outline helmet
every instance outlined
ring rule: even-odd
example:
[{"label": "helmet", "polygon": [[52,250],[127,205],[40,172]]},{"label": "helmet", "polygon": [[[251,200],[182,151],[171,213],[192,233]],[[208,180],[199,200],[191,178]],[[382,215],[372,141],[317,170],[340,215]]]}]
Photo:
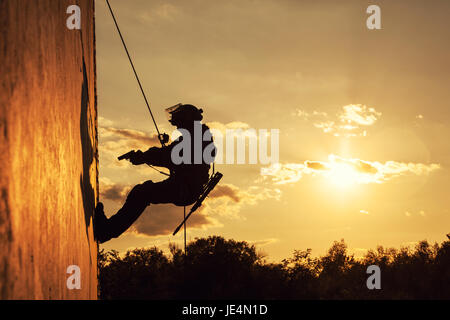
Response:
[{"label": "helmet", "polygon": [[166,109],[166,113],[168,117],[169,122],[174,125],[181,126],[191,123],[191,125],[193,121],[201,121],[203,118],[202,114],[203,110],[198,108],[193,105],[189,104],[182,104],[180,103],[176,105]]}]

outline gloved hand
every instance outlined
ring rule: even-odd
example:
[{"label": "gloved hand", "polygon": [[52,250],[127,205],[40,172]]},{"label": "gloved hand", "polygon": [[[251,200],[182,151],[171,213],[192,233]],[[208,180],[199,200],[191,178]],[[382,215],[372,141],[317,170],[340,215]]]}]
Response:
[{"label": "gloved hand", "polygon": [[145,163],[145,159],[144,154],[141,150],[138,150],[131,156],[129,160],[134,165],[138,165],[143,164]]}]

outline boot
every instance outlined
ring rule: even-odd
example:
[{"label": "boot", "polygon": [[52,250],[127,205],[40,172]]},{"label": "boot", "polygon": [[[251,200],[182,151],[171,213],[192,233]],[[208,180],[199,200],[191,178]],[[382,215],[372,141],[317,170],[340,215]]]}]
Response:
[{"label": "boot", "polygon": [[104,212],[104,208],[103,203],[99,202],[96,208],[95,207],[94,226],[94,235],[95,239],[99,241],[100,243],[104,243],[112,238],[108,236],[107,224],[108,220]]}]

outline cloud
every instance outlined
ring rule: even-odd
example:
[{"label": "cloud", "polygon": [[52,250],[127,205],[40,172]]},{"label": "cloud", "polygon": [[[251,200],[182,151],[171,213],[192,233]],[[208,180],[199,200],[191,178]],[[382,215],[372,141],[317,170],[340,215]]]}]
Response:
[{"label": "cloud", "polygon": [[110,127],[100,127],[101,133],[105,137],[109,137],[114,136],[118,139],[123,138],[130,140],[130,141],[148,145],[158,145],[159,141],[156,134],[150,135],[144,132],[136,130],[128,129],[121,129]]},{"label": "cloud", "polygon": [[175,22],[176,19],[182,15],[181,7],[179,7],[169,3],[163,3],[161,4],[154,4],[154,7],[149,10],[142,11],[138,14],[138,18],[141,22],[146,23],[154,24],[162,22]]},{"label": "cloud", "polygon": [[363,209],[359,211],[360,213],[368,215],[369,213],[369,211],[365,210],[364,211]]},{"label": "cloud", "polygon": [[339,164],[343,164],[352,168],[356,171],[365,174],[377,174],[378,170],[374,165],[369,162],[358,159],[346,159],[332,155],[330,157],[330,161]]},{"label": "cloud", "polygon": [[269,245],[275,243],[279,242],[280,240],[276,238],[266,238],[268,239],[256,240],[252,241],[248,241],[248,243],[253,245],[261,247]]},{"label": "cloud", "polygon": [[324,122],[320,122],[314,123],[314,125],[315,127],[320,129],[325,133],[329,133],[335,131],[335,122],[333,121],[326,121]]},{"label": "cloud", "polygon": [[249,124],[243,122],[235,121],[224,124],[219,122],[210,122],[206,124],[210,129],[213,136],[216,141],[220,143],[227,135],[231,135],[233,137],[249,137],[258,138],[257,130],[250,128]]},{"label": "cloud", "polygon": [[[149,236],[170,235],[183,219],[183,207],[178,207],[171,204],[159,204],[157,205],[150,205],[143,213],[133,225],[130,231]],[[189,229],[203,229],[214,226],[221,226],[218,222],[205,214],[202,210],[198,210],[194,213],[193,213],[186,224]],[[188,212],[188,208],[185,210]]]},{"label": "cloud", "polygon": [[271,177],[272,181],[276,184],[285,184],[294,183],[300,180],[302,177],[306,167],[304,164],[290,163],[285,164],[277,163],[271,165],[267,167],[261,167],[261,175],[265,178]]},{"label": "cloud", "polygon": [[307,120],[311,118],[323,117],[327,117],[328,114],[325,112],[318,111],[314,110],[313,112],[308,112],[304,110],[298,109],[297,109],[291,114],[305,120]]},{"label": "cloud", "polygon": [[228,197],[232,200],[237,203],[241,201],[242,200],[242,196],[240,193],[239,189],[235,186],[229,184],[226,184],[222,185],[217,185],[209,195],[210,198]]},{"label": "cloud", "polygon": [[315,170],[328,170],[329,168],[326,163],[325,163],[318,161],[310,161],[306,160],[305,163],[306,167]]},{"label": "cloud", "polygon": [[102,178],[100,180],[100,187],[99,185],[100,193],[100,198],[103,200],[110,200],[121,203],[125,200],[126,196],[131,189],[131,186],[121,184],[117,184],[111,183],[110,179]]},{"label": "cloud", "polygon": [[129,165],[126,161],[118,161],[116,157],[131,150],[137,150],[139,149],[144,151],[153,146],[159,146],[159,141],[156,134],[152,134],[142,131],[130,129],[116,128],[113,121],[99,116],[99,139],[100,165],[102,169],[106,167],[110,168],[125,167]]},{"label": "cloud", "polygon": [[244,206],[253,206],[264,200],[270,199],[279,200],[281,196],[281,191],[278,189],[273,189],[256,186],[252,186],[245,189],[241,189],[236,186],[228,184],[229,185],[223,185],[224,188],[220,188],[216,191],[214,190],[210,195],[204,206],[204,210],[210,215],[233,219],[246,219],[242,214],[242,210]]},{"label": "cloud", "polygon": [[104,118],[104,117],[99,116],[98,119],[98,126],[101,127],[108,127],[113,125],[115,123],[112,120]]},{"label": "cloud", "polygon": [[381,112],[377,112],[374,108],[368,108],[367,106],[359,104],[351,104],[343,107],[343,112],[339,116],[340,121],[347,124],[354,124],[360,126],[369,126],[374,124],[378,119],[381,115]]},{"label": "cloud", "polygon": [[360,104],[351,104],[349,105],[343,106],[341,111],[337,113],[334,117],[323,111],[316,111],[310,112],[300,109],[296,109],[293,115],[305,120],[313,120],[313,126],[323,131],[322,132],[336,136],[352,137],[359,136],[366,136],[368,132],[360,127],[372,126],[380,118],[382,114],[373,108]]},{"label": "cloud", "polygon": [[309,117],[309,113],[305,111],[300,109],[296,109],[292,114],[294,116],[296,116],[302,119],[307,120]]},{"label": "cloud", "polygon": [[417,211],[414,213],[410,211],[407,211],[404,213],[406,217],[410,217],[414,215],[420,216],[422,217],[426,217],[427,215],[425,211],[423,210],[419,210],[421,211]]},{"label": "cloud", "polygon": [[108,186],[104,187],[100,193],[100,197],[104,199],[120,202],[122,202],[130,190],[130,188],[126,186],[120,185],[115,185],[111,186]]},{"label": "cloud", "polygon": [[314,161],[308,160],[303,163],[272,164],[271,166],[261,168],[261,174],[264,179],[269,179],[276,184],[283,184],[294,183],[298,181],[305,175],[319,175],[333,179],[345,179],[351,182],[360,184],[377,183],[382,183],[397,177],[412,174],[419,176],[427,175],[440,168],[439,164],[408,163],[392,161],[388,161],[384,163],[367,161],[359,159],[348,159],[333,155],[329,155],[328,161]]},{"label": "cloud", "polygon": [[[431,172],[440,168],[440,164],[430,164],[430,165],[419,163],[403,163],[392,161],[387,161],[383,166],[383,171],[387,177],[395,177],[409,172],[418,175],[425,175]],[[377,163],[377,165],[381,165]]]},{"label": "cloud", "polygon": [[235,121],[234,122],[230,122],[225,124],[218,122],[209,122],[205,124],[211,129],[215,129],[220,131],[224,134],[227,130],[244,129],[243,130],[250,128],[249,124],[243,122]]}]

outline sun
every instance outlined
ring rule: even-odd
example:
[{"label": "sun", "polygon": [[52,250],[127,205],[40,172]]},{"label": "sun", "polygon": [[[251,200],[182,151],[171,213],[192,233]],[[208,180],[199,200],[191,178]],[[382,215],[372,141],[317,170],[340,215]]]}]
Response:
[{"label": "sun", "polygon": [[326,168],[322,172],[327,182],[341,189],[347,189],[352,186],[371,183],[382,183],[379,179],[378,170],[372,164],[370,168],[375,170],[367,170],[367,163],[357,159],[346,159],[333,155],[329,155],[328,159],[330,160],[322,166]]},{"label": "sun", "polygon": [[342,188],[348,188],[358,183],[358,172],[351,166],[347,164],[343,163],[331,163],[329,172],[328,173],[328,178],[331,183],[336,186]]}]

